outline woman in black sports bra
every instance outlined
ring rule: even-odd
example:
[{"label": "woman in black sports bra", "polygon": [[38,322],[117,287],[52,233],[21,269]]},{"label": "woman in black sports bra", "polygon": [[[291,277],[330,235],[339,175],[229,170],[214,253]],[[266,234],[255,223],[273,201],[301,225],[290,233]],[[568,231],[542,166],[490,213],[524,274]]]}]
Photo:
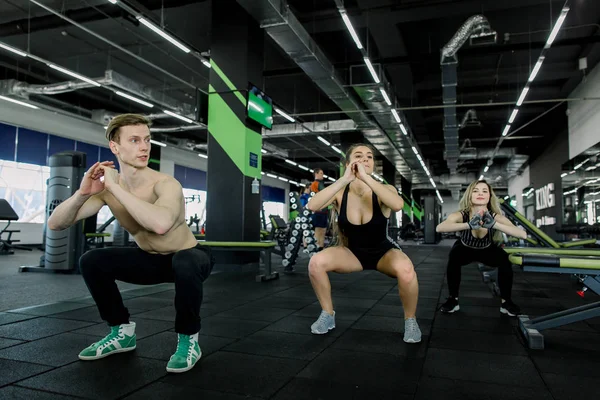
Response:
[{"label": "woman in black sports bra", "polygon": [[370,146],[363,144],[354,144],[346,152],[346,170],[343,176],[334,183],[318,193],[309,201],[307,207],[312,211],[322,209],[333,203],[339,216],[337,223],[337,245],[326,248],[312,257],[309,264],[309,277],[322,309],[320,316],[311,327],[311,332],[315,334],[324,334],[335,327],[335,315],[331,295],[331,287],[327,272],[350,273],[366,269],[377,270],[389,276],[397,279],[405,316],[405,327],[404,342],[415,343],[421,341],[421,332],[415,318],[418,296],[418,280],[412,263],[395,242],[387,236],[388,220],[392,211],[396,212],[402,209],[403,202],[395,187],[380,183],[371,177],[374,165],[373,150]]},{"label": "woman in black sports bra", "polygon": [[460,210],[449,215],[447,219],[437,226],[437,232],[460,232],[460,237],[455,243],[450,253],[447,268],[447,279],[449,291],[449,296],[446,302],[441,306],[441,312],[452,313],[459,310],[458,295],[461,277],[461,266],[474,262],[479,262],[493,267],[498,268],[498,283],[502,300],[500,309],[500,313],[515,316],[520,313],[519,307],[511,301],[511,295],[513,276],[512,266],[509,260],[508,254],[494,243],[493,236],[496,230],[521,238],[526,239],[527,235],[525,231],[516,227],[505,217],[501,214],[496,195],[490,185],[484,180],[479,180],[471,183],[459,203]]}]

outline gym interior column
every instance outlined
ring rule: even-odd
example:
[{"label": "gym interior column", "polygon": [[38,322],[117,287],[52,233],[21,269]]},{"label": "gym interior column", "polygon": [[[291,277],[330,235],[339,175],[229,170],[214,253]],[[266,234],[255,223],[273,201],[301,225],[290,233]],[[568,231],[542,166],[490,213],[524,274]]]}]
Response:
[{"label": "gym interior column", "polygon": [[[396,175],[396,169],[394,165],[387,159],[382,159],[382,176],[386,183],[391,185],[395,187]],[[394,228],[397,227],[397,222],[396,213],[392,212],[390,217],[389,226]]]},{"label": "gym interior column", "polygon": [[403,177],[401,177],[401,182],[402,196],[405,202],[403,210],[402,219],[402,227],[412,222],[412,215],[413,217],[411,200],[412,196],[411,183]]},{"label": "gym interior column", "polygon": [[[261,127],[253,122],[246,119],[246,104],[248,82],[260,87],[262,83],[264,33],[257,22],[234,0],[212,1],[212,18],[211,69],[209,82],[208,136],[207,206],[206,239],[212,241],[260,241],[260,219],[261,197],[260,193],[252,194],[251,184],[254,179],[261,180],[261,150],[262,146]],[[258,260],[258,253],[243,255],[244,261]]]},{"label": "gym interior column", "polygon": [[161,150],[162,148],[161,146],[152,144],[150,154],[148,165],[149,168],[154,169],[152,170],[160,171]]},{"label": "gym interior column", "polygon": [[422,208],[421,204],[422,200],[422,189],[418,189],[412,191],[413,199],[412,203],[413,219],[414,224],[418,228],[423,228],[422,219]]}]

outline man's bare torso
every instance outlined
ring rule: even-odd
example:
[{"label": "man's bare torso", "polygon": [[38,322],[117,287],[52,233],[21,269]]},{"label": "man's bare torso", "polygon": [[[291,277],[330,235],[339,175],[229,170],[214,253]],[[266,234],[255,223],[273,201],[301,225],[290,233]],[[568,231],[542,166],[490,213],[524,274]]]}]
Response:
[{"label": "man's bare torso", "polygon": [[[179,208],[179,215],[174,225],[168,232],[163,235],[159,235],[144,228],[134,219],[120,202],[108,191],[104,191],[100,196],[124,229],[130,233],[139,247],[143,250],[152,253],[167,254],[194,247],[197,243],[197,241],[186,223],[185,216],[185,203],[183,198]],[[121,187],[136,197],[151,204],[155,203],[158,198],[154,190],[156,183],[165,179],[174,179],[158,172],[152,176],[152,180],[142,187],[133,190],[120,183]]]}]

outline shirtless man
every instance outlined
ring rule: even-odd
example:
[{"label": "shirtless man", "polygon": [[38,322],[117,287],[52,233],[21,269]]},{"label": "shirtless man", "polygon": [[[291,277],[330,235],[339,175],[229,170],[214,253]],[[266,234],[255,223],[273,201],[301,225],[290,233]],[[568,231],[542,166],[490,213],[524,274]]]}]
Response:
[{"label": "shirtless man", "polygon": [[110,148],[119,161],[120,173],[114,168],[113,162],[95,163],[85,174],[78,191],[54,210],[47,223],[48,228],[54,230],[64,230],[80,220],[96,214],[106,204],[115,217],[134,239],[138,247],[112,247],[92,250],[84,254],[80,260],[81,273],[102,317],[112,329],[106,337],[83,350],[79,355],[80,360],[95,360],[117,353],[131,351],[136,348],[135,323],[129,320],[129,315],[116,284],[116,280],[137,284],[148,285],[170,282],[175,282],[175,307],[176,311],[175,330],[178,335],[178,345],[166,368],[168,372],[184,372],[190,370],[201,356],[198,340],[203,281],[210,275],[214,262],[210,254],[200,247],[185,220],[185,204],[181,185],[172,177],[148,168],[150,149],[150,121],[142,115],[124,114],[114,118],[107,128],[106,134]]}]

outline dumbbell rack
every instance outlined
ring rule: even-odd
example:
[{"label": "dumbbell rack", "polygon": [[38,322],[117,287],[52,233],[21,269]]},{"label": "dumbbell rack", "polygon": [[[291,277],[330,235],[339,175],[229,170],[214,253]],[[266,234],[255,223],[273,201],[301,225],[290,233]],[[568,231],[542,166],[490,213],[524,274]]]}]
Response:
[{"label": "dumbbell rack", "polygon": [[301,247],[303,247],[303,239],[307,244],[306,252],[308,252],[311,258],[317,248],[314,233],[314,228],[312,225],[310,217],[313,213],[309,210],[301,207],[299,195],[297,192],[290,192],[290,208],[295,211],[298,211],[298,214],[290,225],[289,242],[285,249],[283,256],[282,264],[284,268],[284,273],[290,273],[294,272],[294,267]]}]

